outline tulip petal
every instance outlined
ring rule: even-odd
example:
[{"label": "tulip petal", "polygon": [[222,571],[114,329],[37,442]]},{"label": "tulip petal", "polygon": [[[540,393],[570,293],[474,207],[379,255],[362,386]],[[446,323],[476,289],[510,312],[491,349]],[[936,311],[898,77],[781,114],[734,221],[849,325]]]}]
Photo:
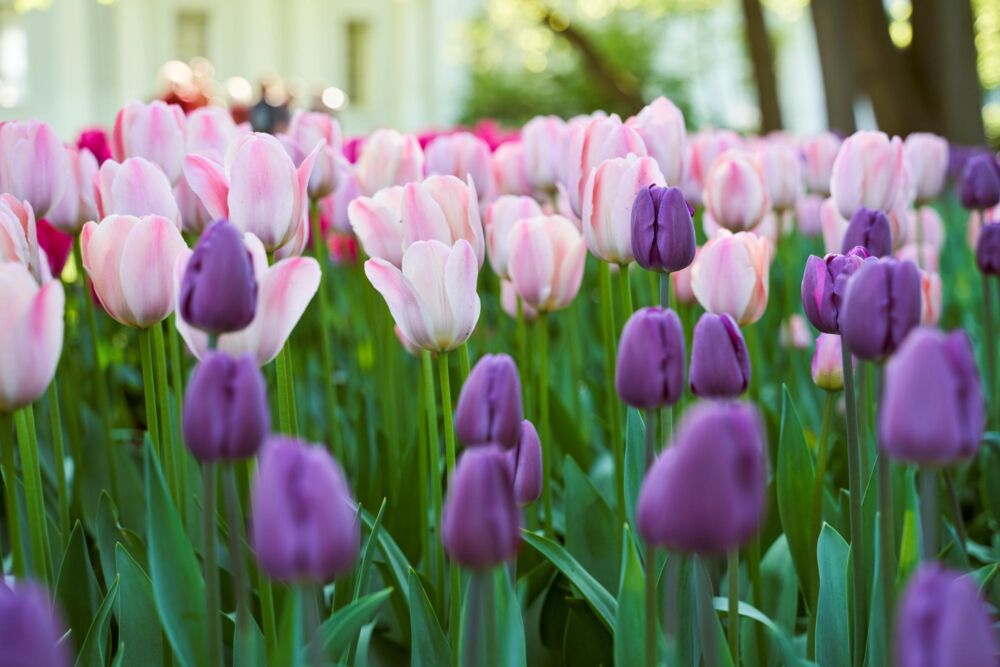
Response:
[{"label": "tulip petal", "polygon": [[260,364],[264,365],[276,357],[318,289],[321,276],[320,266],[314,258],[295,257],[279,261],[271,267],[259,281],[259,298],[256,317],[251,327],[255,327],[258,338],[257,348],[254,352]]},{"label": "tulip petal", "polygon": [[402,262],[402,227],[399,215],[390,208],[369,197],[360,197],[352,200],[348,207],[348,217],[352,228],[367,255],[372,258],[383,258],[399,268]]},{"label": "tulip petal", "polygon": [[190,155],[185,158],[184,167],[184,173],[190,188],[194,191],[213,219],[229,218],[228,196],[229,192],[229,183],[222,165],[206,157],[199,155]]},{"label": "tulip petal", "polygon": [[[53,377],[61,354],[63,341],[65,295],[60,281],[49,281],[39,290],[27,270],[17,264],[10,268],[20,274],[23,269],[23,277],[12,276],[20,294],[15,297],[20,299],[34,292],[28,303],[22,305],[8,315],[16,314],[16,319],[7,323],[0,347],[0,411],[9,412],[25,406],[38,399],[47,388]],[[4,279],[4,288],[10,288],[12,282]],[[5,311],[12,305],[5,302]]]},{"label": "tulip petal", "polygon": [[244,231],[253,231],[268,248],[274,249],[286,243],[293,233],[297,219],[299,185],[297,173],[291,160],[278,140],[268,135],[254,134],[229,156],[231,165],[229,169],[230,181],[229,200],[230,220]]},{"label": "tulip petal", "polygon": [[511,231],[508,241],[512,258],[509,269],[515,288],[522,299],[536,309],[543,309],[550,297],[552,281],[555,270],[555,251],[551,241],[542,227],[549,218],[536,218],[518,222]]},{"label": "tulip petal", "polygon": [[422,348],[431,346],[430,328],[424,314],[424,307],[412,284],[400,270],[384,259],[374,258],[365,262],[365,273],[372,285],[384,298],[394,319],[406,338]]},{"label": "tulip petal", "polygon": [[84,226],[81,238],[82,260],[104,310],[119,322],[134,324],[135,320],[125,298],[118,271],[122,260],[124,241],[139,222],[137,217],[111,215],[99,223],[89,222]]},{"label": "tulip petal", "polygon": [[468,339],[477,324],[481,307],[480,299],[476,290],[478,271],[478,264],[472,246],[464,240],[459,240],[453,247],[445,265],[445,285],[449,302],[452,310],[452,342],[454,347]]},{"label": "tulip petal", "polygon": [[408,246],[418,241],[436,240],[449,244],[453,241],[453,236],[442,208],[432,195],[429,190],[416,183],[410,183],[405,186],[401,207],[401,214],[403,230],[403,245]]},{"label": "tulip petal", "polygon": [[162,321],[172,312],[174,306],[173,273],[177,258],[186,245],[173,221],[161,216],[147,216],[140,221],[123,241],[120,273],[121,287],[126,302],[137,326],[144,328]]}]

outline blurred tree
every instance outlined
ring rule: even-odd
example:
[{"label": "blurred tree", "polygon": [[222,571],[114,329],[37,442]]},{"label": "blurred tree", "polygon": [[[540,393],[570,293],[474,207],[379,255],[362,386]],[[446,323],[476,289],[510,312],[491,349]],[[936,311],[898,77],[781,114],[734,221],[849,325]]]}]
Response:
[{"label": "blurred tree", "polygon": [[828,126],[832,129],[848,134],[853,133],[856,128],[854,113],[854,97],[857,91],[854,62],[849,49],[844,49],[844,35],[848,33],[844,6],[841,0],[811,0],[811,9],[823,79]]},{"label": "blurred tree", "polygon": [[750,57],[752,63],[761,116],[761,130],[765,133],[782,129],[781,111],[779,103],[778,86],[774,68],[774,58],[769,35],[766,26],[760,0],[741,0]]}]

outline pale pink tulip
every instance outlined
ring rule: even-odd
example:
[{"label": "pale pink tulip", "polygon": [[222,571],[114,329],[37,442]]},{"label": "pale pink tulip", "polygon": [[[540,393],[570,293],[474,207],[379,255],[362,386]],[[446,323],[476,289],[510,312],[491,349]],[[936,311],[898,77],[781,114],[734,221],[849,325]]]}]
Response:
[{"label": "pale pink tulip", "polygon": [[771,206],[775,210],[781,212],[791,208],[803,192],[800,155],[797,149],[786,143],[775,140],[767,140],[757,149],[756,156]]},{"label": "pale pink tulip", "polygon": [[420,181],[424,175],[424,154],[416,137],[398,132],[392,129],[379,129],[372,133],[363,144],[356,165],[362,193],[370,196],[379,190],[395,185],[403,185],[415,181]]},{"label": "pale pink tulip", "polygon": [[647,105],[635,116],[628,119],[626,123],[638,132],[650,156],[655,159],[667,183],[671,185],[678,185],[682,181],[686,154],[686,133],[684,116],[680,109],[662,95]]},{"label": "pale pink tulip", "polygon": [[0,412],[8,413],[31,404],[43,394],[53,378],[61,353],[63,341],[65,296],[60,280],[49,280],[40,286],[25,266],[18,262],[0,262]]},{"label": "pale pink tulip", "polygon": [[493,154],[493,169],[497,195],[531,195],[534,190],[527,173],[525,148],[520,141],[509,141],[499,146]]},{"label": "pale pink tulip", "polygon": [[336,166],[338,174],[336,179],[337,185],[330,195],[320,200],[319,205],[321,220],[328,222],[330,228],[341,233],[349,234],[353,231],[349,218],[348,209],[351,202],[361,196],[360,183],[354,166],[345,158],[337,159]]},{"label": "pale pink tulip", "polygon": [[825,254],[841,254],[843,241],[849,223],[841,215],[832,197],[824,200],[820,208],[820,221],[824,243]]},{"label": "pale pink tulip", "polygon": [[928,243],[920,244],[912,242],[905,244],[895,252],[895,257],[900,260],[907,261],[911,261],[920,268],[937,272],[939,264],[940,247]]},{"label": "pale pink tulip", "polygon": [[66,188],[58,204],[48,212],[47,220],[57,229],[73,236],[77,235],[86,221],[99,219],[96,203],[96,191],[95,184],[98,173],[98,162],[90,150],[85,148],[80,150],[70,147],[66,148],[72,178],[67,181]]},{"label": "pale pink tulip", "polygon": [[451,350],[463,344],[473,332],[479,317],[481,305],[476,289],[478,266],[476,256],[471,245],[461,238],[452,247],[436,240],[414,242],[405,250],[401,270],[382,258],[369,259],[365,264],[365,272],[370,282],[384,298],[395,321],[406,338],[420,348],[438,352]]},{"label": "pale pink tulip", "polygon": [[174,221],[160,215],[149,215],[140,218],[128,215],[112,215],[99,222],[87,222],[82,231],[81,242],[83,263],[99,299],[106,312],[120,323],[137,328],[147,328],[158,323],[170,315],[174,308],[174,290],[173,271],[176,260],[187,247]]},{"label": "pale pink tulip", "polygon": [[921,206],[914,215],[908,218],[908,228],[905,234],[906,238],[910,241],[923,243],[938,247],[942,247],[945,241],[945,228],[940,215],[935,208],[928,206]]},{"label": "pale pink tulip", "polygon": [[[512,281],[502,279],[500,283],[500,303],[503,310],[508,316],[514,319],[518,318],[518,301],[520,298]],[[526,321],[531,322],[537,318],[538,312],[533,307],[522,301],[521,307],[523,316]]]},{"label": "pale pink tulip", "polygon": [[146,104],[136,101],[129,102],[117,114],[111,138],[112,157],[120,163],[131,157],[142,157],[158,165],[173,185],[179,179],[182,170],[185,152],[185,130],[186,118],[180,106],[157,101]]},{"label": "pale pink tulip", "polygon": [[762,172],[750,153],[734,150],[725,153],[716,159],[705,181],[703,199],[706,209],[718,224],[732,231],[744,231],[754,228],[769,210],[770,206]]},{"label": "pale pink tulip", "polygon": [[[697,300],[692,289],[691,282],[691,268],[692,264],[679,271],[672,272],[670,276],[673,286],[674,295],[678,303],[689,305],[694,304]],[[701,248],[696,248],[695,261],[697,261],[698,254],[701,252]]]},{"label": "pale pink tulip", "polygon": [[940,318],[942,306],[942,285],[940,275],[935,271],[921,270],[921,324],[927,326],[936,326]]},{"label": "pale pink tulip", "polygon": [[484,205],[494,199],[494,189],[492,155],[488,144],[482,139],[469,132],[457,132],[452,134],[442,135],[433,140],[425,149],[427,175],[452,175],[463,181],[470,179],[474,185],[480,201]]},{"label": "pale pink tulip", "polygon": [[692,266],[691,277],[692,290],[699,302],[706,311],[717,314],[727,313],[741,325],[751,324],[759,320],[767,306],[769,290],[769,272],[771,253],[771,245],[769,241],[749,232],[732,233],[724,229],[716,233],[704,246]]},{"label": "pale pink tulip", "polygon": [[682,183],[682,190],[685,197],[692,206],[703,206],[703,192],[709,172],[716,159],[724,153],[741,147],[742,139],[736,133],[726,130],[706,130],[694,134],[689,138],[686,163]]},{"label": "pale pink tulip", "polygon": [[540,312],[550,312],[568,307],[578,293],[583,275],[586,253],[584,241],[572,222],[561,216],[555,215],[523,219],[516,223],[508,238],[510,258],[509,271],[514,288],[526,306]]},{"label": "pale pink tulip", "polygon": [[439,240],[449,247],[461,238],[469,242],[481,269],[485,256],[485,242],[476,190],[471,177],[465,182],[454,176],[446,175],[428,176],[423,182],[407,184],[404,188],[401,209],[404,249],[416,241]]},{"label": "pale pink tulip", "polygon": [[806,319],[801,315],[796,313],[784,320],[779,327],[779,342],[783,347],[795,349],[807,349],[812,343],[812,336]]},{"label": "pale pink tulip", "polygon": [[48,280],[48,266],[44,261],[39,247],[35,217],[30,202],[17,200],[13,195],[3,194],[0,198],[0,262],[18,262],[26,267],[38,283]]},{"label": "pale pink tulip", "polygon": [[805,236],[810,237],[818,236],[822,232],[821,217],[821,208],[823,203],[823,199],[820,195],[814,194],[806,194],[798,198],[795,204],[795,216],[799,231]]},{"label": "pale pink tulip", "polygon": [[318,148],[306,157],[297,170],[279,141],[272,136],[261,133],[251,133],[238,137],[229,148],[224,166],[204,156],[190,154],[185,160],[184,169],[189,185],[199,197],[213,219],[227,218],[242,231],[252,233],[260,239],[268,251],[273,251],[290,241],[297,231],[304,212],[308,210],[307,186]]},{"label": "pale pink tulip", "polygon": [[533,189],[541,192],[553,189],[559,176],[564,136],[568,130],[567,125],[560,117],[551,116],[536,116],[525,124],[521,133],[521,142],[524,148],[526,172]]},{"label": "pale pink tulip", "polygon": [[336,187],[339,170],[337,161],[342,158],[342,136],[339,123],[327,113],[298,110],[293,114],[287,134],[279,137],[296,165],[300,165],[315,147],[319,147],[307,190],[310,199],[315,201],[324,197],[333,192]]},{"label": "pale pink tulip", "polygon": [[505,195],[498,198],[487,208],[484,221],[487,250],[493,270],[502,280],[509,280],[510,247],[510,232],[519,220],[543,215],[542,209],[532,197]]},{"label": "pale pink tulip", "polygon": [[402,267],[403,251],[403,237],[402,206],[404,186],[392,186],[379,191],[372,197],[360,197],[352,201],[348,207],[348,216],[352,228],[366,254],[371,258],[381,258],[398,268]]},{"label": "pale pink tulip", "polygon": [[187,179],[186,174],[182,172],[181,176],[173,190],[173,196],[179,212],[183,231],[199,236],[206,226],[214,220],[201,200],[191,187]]},{"label": "pale pink tulip", "polygon": [[[771,244],[772,248],[776,248],[780,239],[781,231],[779,224],[779,218],[773,211],[769,211],[753,229],[751,233],[761,238],[767,239]],[[712,238],[719,231],[725,228],[718,224],[707,210],[702,213],[702,226],[705,238]],[[772,261],[774,258],[774,253],[772,253]]]},{"label": "pale pink tulip", "polygon": [[228,109],[214,106],[209,106],[196,109],[187,116],[185,128],[185,145],[187,153],[202,155],[221,163],[225,160],[225,156],[229,146],[238,136],[247,132],[245,127],[237,125]]},{"label": "pale pink tulip", "polygon": [[843,387],[843,369],[841,343],[841,337],[836,334],[820,333],[816,340],[814,353],[811,365],[811,375],[814,382],[817,386],[827,391],[840,391]]},{"label": "pale pink tulip", "polygon": [[311,230],[311,221],[309,217],[310,213],[307,207],[302,210],[298,223],[295,227],[291,238],[283,245],[274,251],[274,260],[276,261],[288,258],[297,257],[303,255],[309,241]]},{"label": "pale pink tulip", "polygon": [[420,357],[422,353],[422,349],[414,344],[414,343],[407,338],[398,325],[394,325],[394,332],[401,345],[411,356]]},{"label": "pale pink tulip", "polygon": [[0,191],[10,194],[21,200],[29,201],[38,217],[45,217],[60,201],[64,194],[70,187],[74,177],[67,152],[52,127],[39,121],[23,121],[0,123]]},{"label": "pale pink tulip", "polygon": [[587,247],[598,258],[609,263],[625,265],[633,261],[631,221],[632,206],[637,194],[651,185],[665,186],[665,180],[654,158],[629,155],[625,157],[606,160],[591,171],[585,187],[582,203],[582,225]]},{"label": "pale pink tulip", "polygon": [[[259,239],[252,234],[244,233],[244,242],[251,258],[258,286],[256,313],[253,321],[244,330],[220,335],[217,348],[232,355],[249,354],[262,366],[274,359],[279,353],[318,289],[321,277],[320,265],[312,257],[292,257],[278,261],[269,266],[266,251]],[[177,308],[176,328],[195,357],[201,358],[209,349],[208,334],[184,321]],[[172,283],[179,294],[180,281],[191,255],[191,251],[184,251],[178,258],[174,267]]]},{"label": "pale pink tulip", "polygon": [[833,165],[842,142],[838,136],[832,133],[826,132],[813,137],[804,141],[801,147],[803,159],[803,176],[809,191],[818,195],[827,196],[830,191],[830,182],[833,170]]},{"label": "pale pink tulip", "polygon": [[830,186],[830,191],[841,215],[849,220],[857,210],[863,207],[887,212],[893,207],[900,192],[904,177],[902,141],[897,137],[890,138],[882,132],[864,131],[856,133],[844,141],[834,162]]},{"label": "pale pink tulip", "polygon": [[128,215],[135,216],[156,215],[168,218],[180,229],[181,223],[181,216],[169,181],[157,165],[143,158],[135,157],[120,163],[113,160],[106,160],[100,167],[96,184],[96,206],[101,219],[114,215]]},{"label": "pale pink tulip", "polygon": [[592,171],[604,162],[613,158],[622,158],[630,154],[643,157],[648,154],[645,146],[638,132],[633,128],[623,124],[617,114],[606,117],[598,117],[571,126],[567,136],[567,152],[564,156],[566,171],[565,182],[573,211],[583,219],[584,193]]},{"label": "pale pink tulip", "polygon": [[917,201],[922,203],[936,198],[943,189],[949,161],[949,146],[946,139],[931,133],[912,133],[904,141],[904,157]]}]

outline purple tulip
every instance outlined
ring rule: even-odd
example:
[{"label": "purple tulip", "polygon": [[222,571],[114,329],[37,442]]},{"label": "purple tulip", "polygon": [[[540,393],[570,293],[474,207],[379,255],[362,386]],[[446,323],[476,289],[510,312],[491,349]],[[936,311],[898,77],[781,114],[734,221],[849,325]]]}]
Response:
[{"label": "purple tulip", "polygon": [[0,667],[65,667],[71,664],[67,641],[60,641],[65,631],[58,611],[54,611],[51,599],[44,589],[31,583],[17,581],[13,588],[7,588],[0,576]]},{"label": "purple tulip", "polygon": [[513,449],[507,451],[508,461],[511,467],[514,493],[517,504],[523,507],[532,504],[540,497],[542,489],[542,477],[543,473],[542,460],[543,453],[539,436],[533,424],[528,420],[522,420],[520,428],[520,436],[517,446]]},{"label": "purple tulip", "polygon": [[449,482],[448,495],[442,512],[441,539],[450,557],[463,566],[472,569],[487,569],[506,561],[517,553],[520,541],[520,513],[516,503],[509,463],[503,450],[496,445],[468,448],[461,457]]},{"label": "purple tulip", "polygon": [[740,546],[756,533],[765,515],[767,478],[765,445],[760,418],[756,409],[749,403],[700,403],[686,412],[680,423],[673,444],[660,455],[649,470],[640,490],[636,514],[638,532],[646,542],[673,550],[707,555],[724,553]]},{"label": "purple tulip", "polygon": [[870,255],[864,247],[859,246],[842,255],[830,254],[823,258],[811,254],[807,260],[801,287],[801,294],[804,313],[813,326],[823,333],[836,334],[840,333],[839,316],[849,278]]},{"label": "purple tulip", "polygon": [[235,226],[221,219],[211,224],[201,236],[188,262],[181,282],[179,303],[180,313],[185,322],[206,332],[218,334],[242,330],[252,322],[256,313],[257,295],[258,288],[251,256],[244,243],[243,236]]},{"label": "purple tulip", "polygon": [[358,554],[360,543],[360,531],[356,507],[341,468],[325,449],[292,438],[272,437],[263,447],[251,500],[251,541],[260,567],[272,578],[283,581],[310,580],[317,582],[328,582],[352,567]]},{"label": "purple tulip", "polygon": [[842,244],[842,253],[847,254],[856,246],[864,247],[871,256],[880,257],[891,255],[892,251],[892,235],[888,217],[882,211],[863,208],[859,208],[851,218],[844,236]]},{"label": "purple tulip", "polygon": [[895,663],[897,667],[977,667],[997,664],[998,646],[993,617],[972,576],[950,570],[936,562],[923,563],[910,580],[900,601],[897,615],[895,637]]},{"label": "purple tulip", "polygon": [[886,365],[885,380],[879,415],[879,446],[891,457],[905,461],[925,464],[944,465],[972,457],[978,450],[986,418],[982,391],[973,351],[967,336],[961,331],[946,334],[932,328],[918,328],[911,333]]},{"label": "purple tulip", "polygon": [[1000,169],[995,158],[988,154],[980,154],[970,158],[966,163],[962,175],[960,186],[960,196],[962,204],[967,210],[982,210],[990,208],[1000,203]]},{"label": "purple tulip", "polygon": [[995,221],[982,226],[976,247],[976,260],[979,270],[985,275],[1000,275],[1000,222]]},{"label": "purple tulip", "polygon": [[618,351],[615,386],[619,397],[627,404],[637,408],[652,409],[676,403],[683,392],[685,369],[685,342],[680,320],[674,311],[657,307],[646,307],[635,312],[626,323],[621,334]]},{"label": "purple tulip", "polygon": [[668,272],[678,271],[690,265],[694,259],[696,248],[695,234],[691,210],[679,188],[651,185],[638,192],[634,201],[631,214],[632,248],[637,263],[645,269]]},{"label": "purple tulip", "polygon": [[840,326],[843,340],[857,357],[868,360],[879,360],[893,353],[911,330],[919,324],[921,312],[921,283],[918,268],[911,262],[885,258],[880,260],[868,260],[849,281],[840,314]]},{"label": "purple tulip", "polygon": [[521,422],[523,418],[520,381],[517,366],[511,357],[505,354],[484,355],[472,369],[462,388],[458,401],[454,418],[455,432],[460,442],[468,447],[496,443],[507,449],[515,448],[520,434]]},{"label": "purple tulip", "polygon": [[186,445],[196,459],[203,461],[234,460],[247,458],[255,454],[270,431],[270,415],[265,380],[254,358],[245,354],[234,358],[223,352],[209,352],[196,367],[186,390],[183,415],[183,432]]},{"label": "purple tulip", "polygon": [[735,398],[747,390],[751,375],[750,361],[743,336],[736,322],[727,314],[717,315],[705,312],[694,327],[690,368],[690,388],[695,395],[704,398]]}]

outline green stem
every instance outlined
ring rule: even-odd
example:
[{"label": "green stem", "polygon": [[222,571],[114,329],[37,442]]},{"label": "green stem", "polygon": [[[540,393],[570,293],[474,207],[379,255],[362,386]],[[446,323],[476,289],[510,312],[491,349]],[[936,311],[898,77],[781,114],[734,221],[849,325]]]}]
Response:
[{"label": "green stem", "polygon": [[990,396],[994,426],[1000,424],[1000,398],[997,394],[996,349],[996,342],[994,334],[992,288],[989,274],[982,274],[983,315],[985,335],[983,340],[985,349],[987,380],[989,385],[987,395]]},{"label": "green stem", "polygon": [[140,349],[147,429],[155,451],[160,459],[163,460],[163,454],[160,443],[160,432],[157,415],[156,400],[155,375],[151,348],[150,333],[149,329],[140,329],[139,333]]},{"label": "green stem", "polygon": [[65,468],[65,453],[58,384],[57,377],[53,377],[47,397],[49,405],[50,423],[53,441],[54,469],[56,477],[59,507],[59,520],[60,532],[64,540],[68,539],[70,527],[69,504],[69,498]]},{"label": "green stem", "polygon": [[[456,452],[450,383],[449,352],[442,352],[438,357],[439,380],[441,388],[441,399],[446,457],[447,483],[450,485],[454,472],[456,461]],[[451,560],[448,567],[450,592],[449,601],[449,626],[451,630],[453,648],[457,654],[460,636],[461,610],[461,597],[460,574],[458,565],[455,561]]]},{"label": "green stem", "polygon": [[29,413],[32,409],[30,405],[15,412],[14,416],[21,458],[21,463],[28,513],[33,575],[42,582],[51,582],[49,563],[49,548],[48,531],[44,500],[44,496],[37,440],[31,427]]},{"label": "green stem", "polygon": [[317,294],[321,336],[319,342],[320,354],[323,373],[323,386],[329,430],[330,444],[335,455],[339,460],[343,461],[343,444],[337,419],[337,390],[330,346],[333,339],[329,314],[328,294],[330,270],[326,248],[322,237],[319,210],[317,202],[310,201],[310,214],[313,254],[320,267],[323,281]]},{"label": "green stem", "polygon": [[967,548],[968,536],[953,478],[952,470],[946,468],[942,470],[942,475],[945,482],[946,490],[948,497],[954,525],[960,542],[959,547],[963,554],[965,562],[969,562]]},{"label": "green stem", "polygon": [[290,336],[284,344],[285,367],[286,395],[288,399],[289,414],[292,434],[298,437],[299,433],[297,406],[294,381],[294,362]]},{"label": "green stem", "polygon": [[428,400],[425,382],[418,382],[418,403],[419,407],[418,422],[417,454],[418,470],[417,478],[418,486],[418,503],[419,511],[418,524],[420,532],[420,551],[425,568],[432,563],[431,556],[428,549],[429,544],[428,499],[429,490],[428,485],[429,470],[428,455],[429,446],[428,441],[427,411],[426,402]]},{"label": "green stem", "polygon": [[619,265],[618,279],[620,292],[620,306],[622,309],[619,325],[619,331],[631,316],[633,312],[633,302],[630,285],[630,276],[629,265]]},{"label": "green stem", "polygon": [[203,486],[202,499],[204,511],[203,524],[203,564],[205,584],[206,604],[208,665],[222,665],[222,638],[221,633],[219,580],[217,565],[216,540],[216,469],[214,463],[204,462],[202,466],[202,478]]},{"label": "green stem", "polygon": [[[829,450],[829,433],[836,394],[832,392],[826,392],[824,404],[821,429],[817,444],[817,455],[814,482],[812,492],[813,519],[812,523],[814,532],[817,538],[822,524],[823,508],[823,495]],[[807,658],[814,659],[818,586],[814,586],[810,594],[811,598],[808,605],[811,617],[809,621],[807,636]]]},{"label": "green stem", "polygon": [[[882,588],[884,621],[887,628],[893,627],[893,619],[895,607],[895,591],[896,569],[895,534],[893,519],[893,497],[891,463],[884,454],[880,454],[877,459],[879,513],[880,569],[879,575]],[[883,658],[886,665],[892,664],[891,653],[891,642],[886,640],[884,648],[886,652]]]},{"label": "green stem", "polygon": [[700,630],[705,667],[720,667],[718,640],[718,635],[716,631],[717,619],[713,604],[712,582],[708,574],[709,570],[707,561],[700,557],[696,561],[695,571],[697,591],[698,622],[697,626]]},{"label": "green stem", "polygon": [[[646,667],[655,667],[657,663],[657,631],[658,625],[656,579],[656,564],[654,546],[646,542],[645,549],[645,630],[645,643]],[[648,410],[646,413],[645,452],[646,471],[651,467],[655,445],[655,410]]]},{"label": "green stem", "polygon": [[159,409],[159,424],[161,428],[161,444],[164,448],[163,459],[167,461],[168,482],[171,486],[175,503],[180,507],[185,497],[183,489],[180,487],[178,471],[181,466],[180,458],[175,441],[170,411],[170,394],[169,390],[165,347],[162,324],[155,324],[150,328],[155,367],[157,405]]},{"label": "green stem", "polygon": [[428,459],[430,470],[428,479],[432,495],[435,536],[432,540],[433,548],[432,568],[437,589],[443,596],[444,586],[444,558],[440,535],[442,496],[440,473],[440,448],[436,396],[433,372],[433,362],[430,350],[423,350],[422,359],[425,393],[426,420],[428,429]]},{"label": "green stem", "polygon": [[187,464],[189,459],[183,438],[183,411],[184,383],[183,358],[180,351],[179,336],[175,324],[175,316],[171,316],[165,323],[168,340],[170,360],[170,380],[173,393],[174,413],[174,418],[171,424],[176,451],[178,464],[177,469],[178,485],[182,492],[179,508],[182,518],[186,517],[188,504]]},{"label": "green stem", "polygon": [[[277,627],[273,591],[271,581],[260,568],[256,568],[257,585],[262,619],[262,629],[265,639],[265,645],[268,656],[273,656],[277,643]],[[244,491],[252,487],[252,480],[255,466],[252,459],[239,464],[243,475],[241,479]],[[247,495],[242,495],[244,507],[247,507]]]},{"label": "green stem", "polygon": [[841,345],[844,381],[847,429],[847,449],[849,488],[849,520],[851,535],[851,571],[853,590],[853,666],[858,667],[863,664],[865,628],[865,616],[866,602],[864,592],[863,541],[863,533],[861,517],[861,497],[863,493],[861,478],[860,459],[860,445],[858,437],[857,404],[855,399],[851,352],[847,343],[842,338]]},{"label": "green stem", "polygon": [[533,414],[531,373],[533,365],[528,357],[527,325],[524,310],[524,303],[520,296],[517,296],[517,349],[519,370],[522,375],[523,399],[524,411],[529,414]]},{"label": "green stem", "polygon": [[322,653],[319,634],[320,620],[321,615],[318,606],[319,593],[314,585],[304,584],[301,588],[299,595],[302,607],[302,616],[305,629],[305,639],[307,643],[307,652],[311,667],[322,667],[324,663]]},{"label": "green stem", "polygon": [[549,403],[548,317],[548,313],[539,313],[537,320],[537,346],[539,354],[538,376],[539,380],[538,391],[540,423],[540,435],[542,450],[542,495],[545,517],[544,521],[545,535],[555,540],[551,486],[552,448],[550,426]]},{"label": "green stem", "polygon": [[728,611],[727,615],[728,627],[728,640],[730,653],[732,657],[734,666],[738,667],[740,663],[739,654],[740,645],[739,640],[739,615],[738,611],[739,599],[739,549],[732,549],[728,555]]},{"label": "green stem", "polygon": [[934,560],[937,554],[938,548],[938,491],[936,475],[936,470],[927,468],[920,470],[918,474],[920,481],[920,502],[922,535],[921,550],[923,561],[928,562]]},{"label": "green stem", "polygon": [[[747,567],[752,593],[752,604],[759,609],[763,608],[763,592],[761,584],[760,564],[761,560],[760,549],[760,535],[752,537],[747,546]],[[763,624],[755,623],[753,625],[756,642],[757,662],[762,665],[766,663],[765,657],[766,641]]]},{"label": "green stem", "polygon": [[11,543],[12,565],[11,573],[18,579],[24,578],[25,572],[23,538],[17,499],[17,476],[14,451],[16,443],[12,418],[9,413],[0,412],[0,456],[3,472],[5,512],[8,532]]},{"label": "green stem", "polygon": [[458,348],[459,354],[461,379],[461,384],[463,384],[469,375],[471,370],[470,359],[470,355],[468,347],[468,340]]},{"label": "green stem", "polygon": [[232,587],[235,592],[237,604],[237,621],[241,637],[248,638],[250,607],[246,570],[245,555],[243,548],[243,535],[244,529],[237,492],[234,467],[231,463],[222,469],[224,501],[228,525],[230,556],[232,567]]},{"label": "green stem", "polygon": [[287,372],[286,367],[288,362],[286,354],[286,348],[283,347],[279,353],[275,360],[276,380],[279,428],[281,432],[289,435],[293,434],[292,428],[290,396],[288,392],[287,377]]},{"label": "green stem", "polygon": [[619,402],[615,389],[616,333],[613,312],[614,306],[611,285],[610,269],[607,263],[599,262],[598,267],[605,359],[605,389],[608,414],[609,438],[615,464],[615,495],[617,502],[617,544],[619,554],[623,543],[623,527],[625,522],[623,461],[624,457]]}]

